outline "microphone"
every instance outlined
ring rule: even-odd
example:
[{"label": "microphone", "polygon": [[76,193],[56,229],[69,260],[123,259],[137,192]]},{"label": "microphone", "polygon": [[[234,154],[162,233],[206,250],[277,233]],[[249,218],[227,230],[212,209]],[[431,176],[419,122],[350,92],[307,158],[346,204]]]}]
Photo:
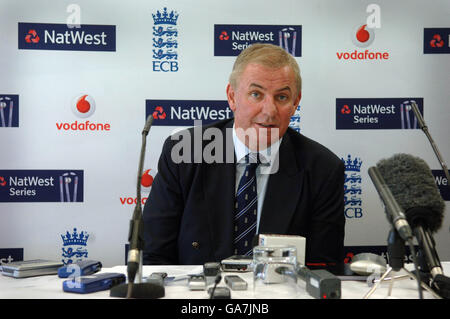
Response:
[{"label": "microphone", "polygon": [[438,160],[443,170],[448,182],[450,183],[450,175],[446,164],[441,154],[440,153],[438,148],[430,134],[428,130],[428,127],[425,122],[422,115],[419,110],[417,105],[415,101],[411,102],[412,109],[415,115],[418,120],[418,123],[420,127],[425,134],[429,141]]},{"label": "microphone", "polygon": [[[141,194],[141,180],[143,172],[143,168],[146,146],[146,139],[151,127],[153,121],[153,117],[151,114],[147,119],[142,134],[142,142],[137,179],[137,200],[132,219],[130,220],[128,237],[129,243],[129,248],[127,266],[128,284],[123,284],[116,286],[111,289],[110,296],[116,297],[139,298],[159,298],[165,295],[164,287],[151,282],[142,283],[142,252],[144,248],[144,241],[143,237],[144,225],[142,217]],[[135,284],[136,276],[138,274],[137,282]]]},{"label": "microphone", "polygon": [[146,139],[153,121],[153,117],[151,114],[147,119],[142,134],[142,142],[137,179],[137,200],[132,219],[130,223],[129,233],[128,237],[129,241],[129,247],[127,269],[129,282],[134,282],[135,276],[141,265],[141,253],[144,247],[142,210],[141,201],[141,180],[143,172],[143,165],[145,156],[146,144]]},{"label": "microphone", "polygon": [[369,175],[371,178],[374,185],[384,204],[388,220],[397,231],[400,236],[403,240],[407,242],[412,240],[413,238],[411,227],[409,225],[403,210],[399,205],[390,190],[377,167],[370,167],[368,170]]},{"label": "microphone", "polygon": [[441,227],[444,215],[445,203],[441,196],[429,167],[425,161],[419,158],[406,154],[397,154],[390,158],[378,162],[377,166],[398,203],[405,211],[407,219],[413,230],[418,242],[420,255],[423,260],[422,271],[430,273],[433,278],[443,274],[442,267],[437,253],[432,235]]}]

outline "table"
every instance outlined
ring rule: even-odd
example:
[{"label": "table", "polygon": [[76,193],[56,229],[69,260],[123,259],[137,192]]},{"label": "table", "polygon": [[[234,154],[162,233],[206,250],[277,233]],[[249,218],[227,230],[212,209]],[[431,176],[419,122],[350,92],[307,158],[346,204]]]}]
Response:
[{"label": "table", "polygon": [[[104,291],[87,294],[83,294],[67,293],[62,290],[62,283],[65,279],[60,278],[56,275],[51,275],[26,278],[13,278],[0,275],[0,299],[110,299],[109,291]],[[419,297],[417,289],[417,283],[414,279],[398,280],[394,284],[391,297],[387,296],[389,284],[385,282],[371,295],[370,299],[416,299]],[[208,299],[207,291],[190,291],[187,285],[187,279],[184,280],[175,280],[166,284],[165,289],[165,299]],[[154,272],[165,272],[170,276],[177,278],[181,278],[189,274],[197,274],[203,272],[203,266],[194,265],[192,266],[143,266],[143,279]],[[342,299],[361,299],[371,289],[365,281],[343,280],[341,283]],[[238,274],[248,282],[248,290],[242,291],[231,291],[231,299],[254,299],[253,292],[252,272],[247,272]],[[305,283],[299,279],[297,299],[311,299],[312,297],[307,294],[305,288]],[[126,266],[114,266],[116,267],[104,268],[100,272],[117,272],[126,274]],[[450,262],[442,262],[445,276],[450,274]],[[428,292],[423,289],[423,295],[424,299],[436,299]],[[403,270],[393,275],[401,275],[406,273]],[[413,266],[407,263],[406,268],[411,270]],[[276,287],[274,287],[274,299],[277,295]],[[222,273],[222,277],[228,274],[237,274],[229,272],[227,273]],[[223,279],[218,286],[225,286]]]}]

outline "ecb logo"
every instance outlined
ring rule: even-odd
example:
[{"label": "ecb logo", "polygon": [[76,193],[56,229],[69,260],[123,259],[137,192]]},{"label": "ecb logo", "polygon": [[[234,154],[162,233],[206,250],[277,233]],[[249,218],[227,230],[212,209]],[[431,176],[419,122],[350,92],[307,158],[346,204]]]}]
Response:
[{"label": "ecb logo", "polygon": [[296,131],[300,133],[300,117],[301,119],[300,112],[300,105],[299,105],[293,115],[290,120],[289,127],[290,127]]},{"label": "ecb logo", "polygon": [[153,30],[153,71],[160,72],[177,72],[179,68],[178,63],[178,55],[177,51],[178,45],[178,31],[176,27],[179,14],[173,11],[169,13],[165,7],[162,13],[158,10],[156,14],[152,14],[154,23]]},{"label": "ecb logo", "polygon": [[86,246],[87,246],[87,242],[89,235],[82,230],[80,234],[75,227],[71,235],[68,230],[65,235],[61,235],[63,243],[62,252],[62,262],[66,265],[83,260],[83,258],[88,258],[88,252]]},{"label": "ecb logo", "polygon": [[360,218],[363,216],[362,209],[362,205],[361,196],[362,192],[361,185],[361,176],[360,172],[362,163],[362,161],[356,157],[352,161],[351,155],[348,155],[347,160],[341,159],[345,165],[345,175],[344,192],[345,214],[346,218]]}]

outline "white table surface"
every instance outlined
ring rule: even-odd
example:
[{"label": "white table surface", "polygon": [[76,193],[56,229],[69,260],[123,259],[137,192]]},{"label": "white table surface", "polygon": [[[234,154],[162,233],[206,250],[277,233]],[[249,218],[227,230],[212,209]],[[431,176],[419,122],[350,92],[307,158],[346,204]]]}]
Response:
[{"label": "white table surface", "polygon": [[[56,275],[51,275],[26,278],[16,278],[0,275],[0,299],[75,299],[79,298],[86,299],[100,299],[111,298],[109,295],[109,290],[87,294],[66,293],[62,289],[62,284],[65,279],[60,278]],[[414,280],[406,279],[404,280],[395,281],[391,296],[388,298],[388,293],[389,283],[383,282],[369,299],[418,299],[417,282]],[[165,285],[165,298],[172,299],[208,299],[208,295],[206,291],[190,291],[187,285],[187,279],[169,282]],[[143,278],[145,278],[154,272],[165,272],[170,276],[185,276],[183,275],[202,273],[203,266],[143,266]],[[364,281],[341,281],[342,299],[361,299],[370,289],[369,285]],[[253,274],[249,272],[239,274],[248,284],[248,289],[244,291],[231,291],[231,299],[254,299],[253,290]],[[298,293],[296,298],[301,299],[311,299],[305,289],[305,283],[299,279],[298,286]],[[116,266],[109,268],[103,268],[100,273],[111,272],[118,272],[126,274],[126,266]],[[450,262],[442,263],[446,277],[450,272]],[[436,299],[428,292],[423,290],[424,299]],[[403,270],[393,275],[401,275],[406,273]],[[222,277],[228,274],[237,274],[229,272],[223,272]],[[218,286],[225,286],[223,278]],[[277,294],[275,284],[274,289],[274,298],[276,298]],[[411,269],[410,264],[406,268]]]}]

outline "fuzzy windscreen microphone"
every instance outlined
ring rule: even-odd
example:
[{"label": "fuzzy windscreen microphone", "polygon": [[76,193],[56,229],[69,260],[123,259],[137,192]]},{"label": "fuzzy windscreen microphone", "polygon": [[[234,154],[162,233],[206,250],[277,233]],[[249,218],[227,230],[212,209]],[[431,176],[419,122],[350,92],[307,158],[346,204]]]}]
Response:
[{"label": "fuzzy windscreen microphone", "polygon": [[396,154],[390,158],[381,160],[376,165],[385,181],[399,205],[403,208],[409,224],[413,229],[419,225],[433,233],[441,227],[444,215],[445,203],[436,184],[430,168],[424,160],[407,154]]}]

